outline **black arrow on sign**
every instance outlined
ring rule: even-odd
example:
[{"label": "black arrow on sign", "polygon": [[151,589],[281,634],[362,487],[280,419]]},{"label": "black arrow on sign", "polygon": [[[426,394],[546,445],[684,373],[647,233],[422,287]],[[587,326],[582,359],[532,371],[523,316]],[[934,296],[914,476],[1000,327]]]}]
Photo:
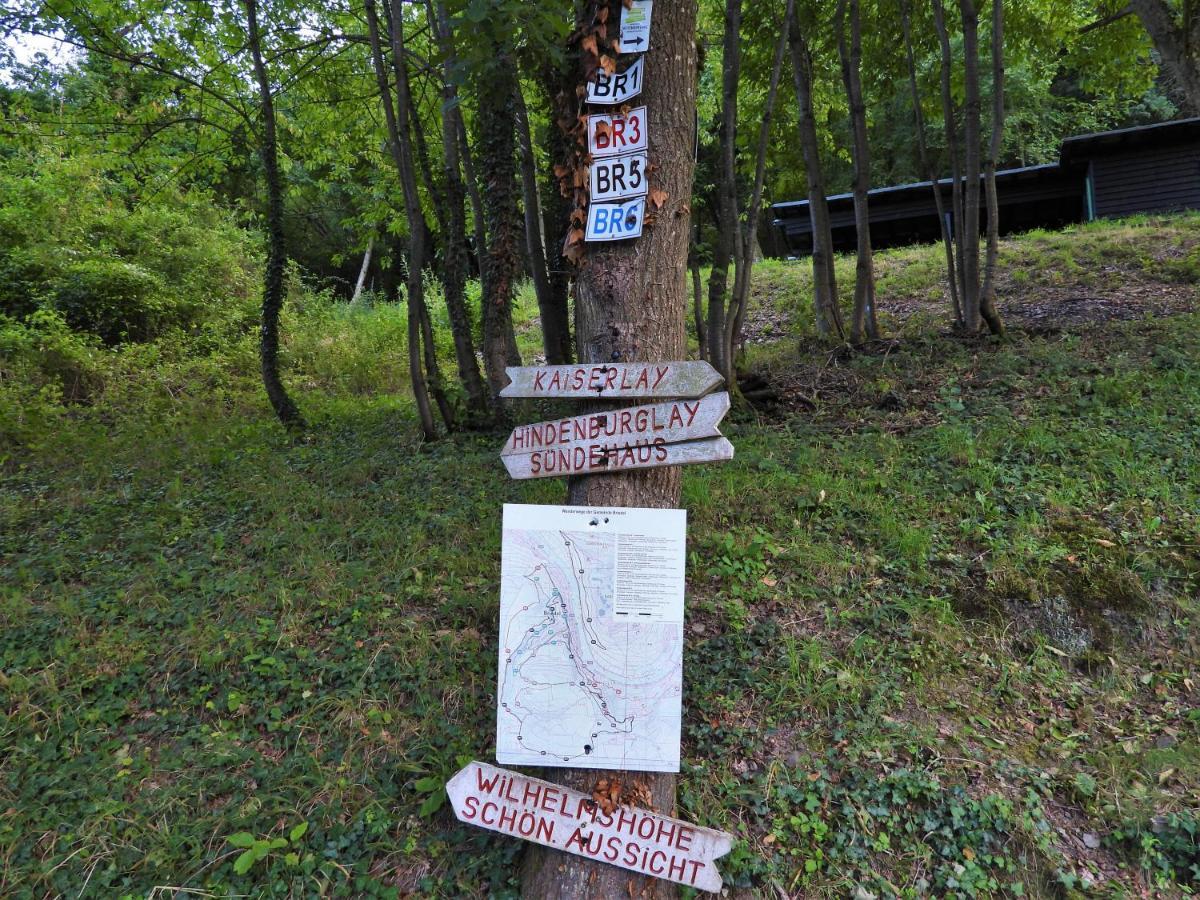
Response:
[{"label": "black arrow on sign", "polygon": [[636,46],[644,42],[644,40],[639,36],[624,43]]}]

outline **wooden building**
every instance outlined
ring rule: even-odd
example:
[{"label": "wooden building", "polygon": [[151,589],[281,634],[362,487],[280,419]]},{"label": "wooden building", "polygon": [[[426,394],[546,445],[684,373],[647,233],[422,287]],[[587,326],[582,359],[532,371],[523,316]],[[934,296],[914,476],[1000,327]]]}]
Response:
[{"label": "wooden building", "polygon": [[[1072,137],[1064,141],[1058,162],[997,172],[1000,233],[1005,234],[1136,213],[1200,209],[1200,117],[1134,128]],[[940,233],[931,181],[872,190],[869,194],[872,245],[877,249],[940,240]],[[800,256],[812,253],[812,234],[808,200],[776,203],[771,208],[778,241],[764,241],[764,246],[782,246],[783,255]],[[856,242],[852,195],[848,193],[828,197],[835,250],[853,252]],[[947,212],[951,206],[952,179],[938,181]],[[986,214],[981,211],[981,227],[986,226]]]}]

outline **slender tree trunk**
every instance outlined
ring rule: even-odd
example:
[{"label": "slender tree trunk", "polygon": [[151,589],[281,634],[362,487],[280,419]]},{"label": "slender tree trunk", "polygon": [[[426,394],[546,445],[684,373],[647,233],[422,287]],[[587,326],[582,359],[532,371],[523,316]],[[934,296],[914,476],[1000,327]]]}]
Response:
[{"label": "slender tree trunk", "polygon": [[958,299],[955,310],[957,317],[956,325],[965,329],[966,284],[964,256],[965,252],[964,205],[963,185],[958,148],[957,130],[951,82],[952,53],[941,0],[930,0],[941,52],[941,97],[948,157],[950,161],[952,188],[952,221],[955,249],[955,264],[950,271],[950,276],[956,279],[956,291]]},{"label": "slender tree trunk", "polygon": [[[861,82],[861,18],[858,0],[839,0],[836,14],[838,47],[844,85],[847,93],[852,129],[854,178],[853,196],[857,241],[856,281],[855,285],[851,340],[856,345],[879,336],[875,310],[875,282],[870,231],[869,200],[870,164],[865,105]],[[848,4],[850,17],[850,43],[846,41],[846,10]]]},{"label": "slender tree trunk", "polygon": [[812,99],[812,56],[800,25],[800,9],[794,9],[788,28],[794,80],[799,109],[798,124],[800,141],[805,163],[813,241],[813,270],[814,310],[817,329],[820,335],[845,341],[845,333],[837,293],[831,226]]},{"label": "slender tree trunk", "polygon": [[514,91],[517,136],[520,153],[525,233],[531,275],[538,304],[543,336],[543,345],[547,363],[554,365],[567,363],[570,358],[569,342],[570,338],[566,304],[556,307],[548,275],[545,243],[542,227],[536,163],[528,114],[522,90],[518,79]]},{"label": "slender tree trunk", "polygon": [[423,296],[424,219],[420,204],[409,139],[407,110],[409,103],[407,74],[403,64],[403,19],[398,10],[399,0],[393,0],[391,40],[397,95],[394,107],[380,36],[378,15],[374,0],[365,0],[365,9],[374,66],[389,135],[389,144],[400,179],[410,234],[407,273],[407,342],[409,373],[423,439],[434,440],[437,434],[422,364],[420,327]]},{"label": "slender tree trunk", "polygon": [[451,432],[457,429],[457,414],[446,392],[438,360],[431,318],[426,304],[423,302],[419,310],[424,364],[430,391],[445,426]]},{"label": "slender tree trunk", "polygon": [[359,302],[364,290],[368,273],[370,268],[374,245],[374,237],[372,236],[369,240],[368,246],[365,250],[360,270],[350,302],[351,305],[355,305]]},{"label": "slender tree trunk", "polygon": [[[570,363],[573,357],[570,330],[569,289],[572,267],[561,251],[566,235],[572,205],[570,194],[564,195],[552,166],[545,173],[544,189],[542,193],[543,231],[546,242],[547,271],[551,296],[551,308],[561,312],[560,330],[563,336],[560,347],[565,354],[564,362]],[[536,71],[539,86],[542,92],[551,121],[546,133],[546,146],[551,163],[564,166],[570,157],[571,149],[566,133],[560,125],[560,121],[574,122],[578,111],[579,102],[574,93],[573,67],[566,62],[548,58]]]},{"label": "slender tree trunk", "polygon": [[[651,185],[666,192],[667,198],[640,239],[588,247],[588,264],[580,270],[577,281],[576,316],[577,352],[582,363],[678,360],[686,353],[686,266],[694,157],[696,76],[696,0],[657,0],[654,9],[654,40],[645,55],[645,88],[641,102],[647,107],[651,162],[657,166]],[[676,894],[672,884],[594,860],[531,845],[526,853],[521,896],[533,899],[571,900],[575,898],[662,897]],[[570,482],[568,500],[571,504],[671,508],[680,502],[680,472],[677,466],[576,478]],[[638,773],[637,780],[646,782],[655,811],[669,815],[674,812],[676,775]],[[554,777],[589,795],[600,778],[617,778],[628,784],[630,773],[578,769],[553,771]]]},{"label": "slender tree trunk", "polygon": [[461,156],[462,169],[472,213],[472,236],[475,243],[475,251],[480,277],[482,295],[486,297],[488,293],[486,218],[481,194],[474,164],[473,154],[467,134],[464,120],[460,115],[457,119],[457,126]]},{"label": "slender tree trunk", "polygon": [[941,189],[939,176],[930,158],[924,132],[925,125],[916,75],[916,67],[912,41],[909,7],[907,0],[900,0],[901,20],[908,67],[910,90],[913,105],[919,164],[924,175],[931,183],[940,230],[945,251],[949,290],[956,323],[961,323],[962,315],[958,292],[958,279],[954,256],[954,243],[946,213],[944,198]]},{"label": "slender tree trunk", "polygon": [[523,238],[515,158],[516,80],[512,64],[501,47],[495,45],[494,53],[498,63],[479,83],[479,102],[478,117],[482,163],[488,175],[484,204],[489,239],[487,292],[483,299],[483,345],[484,367],[494,402],[499,404],[499,393],[508,383],[505,366],[519,364],[519,356],[514,362],[515,346],[512,317],[512,305],[521,268],[520,246]]},{"label": "slender tree trunk", "polygon": [[988,215],[987,232],[987,250],[984,275],[980,298],[980,313],[992,333],[999,336],[1003,335],[1005,329],[996,309],[996,294],[995,283],[999,244],[999,204],[996,186],[996,172],[1001,151],[1005,120],[1003,42],[1004,27],[1003,0],[993,0],[992,17],[992,129],[985,171],[986,202]]},{"label": "slender tree trunk", "polygon": [[727,326],[727,345],[732,359],[741,340],[745,316],[748,306],[755,249],[757,244],[757,229],[761,211],[767,152],[772,121],[787,44],[788,23],[794,11],[794,0],[788,0],[774,55],[766,99],[761,110],[761,116],[755,160],[755,176],[746,216],[745,235],[743,240],[741,256],[738,261],[731,305],[731,313]]},{"label": "slender tree trunk", "polygon": [[[715,369],[724,374],[727,369],[724,340],[726,309],[725,296],[728,283],[728,272],[733,254],[733,241],[729,225],[725,218],[724,211],[727,205],[724,200],[718,197],[717,225],[708,284],[708,301],[706,322],[708,359]],[[718,185],[718,194],[723,192]]]},{"label": "slender tree trunk", "polygon": [[428,20],[443,56],[442,113],[443,181],[445,186],[444,291],[454,345],[457,370],[466,393],[469,424],[479,428],[487,425],[491,417],[489,394],[483,382],[475,352],[471,318],[466,299],[467,245],[464,204],[465,189],[461,175],[458,133],[461,117],[456,88],[452,76],[455,58],[448,14],[443,0],[439,0],[435,9],[432,2],[427,3]]},{"label": "slender tree trunk", "polygon": [[688,263],[692,281],[693,295],[693,318],[695,326],[698,344],[698,355],[701,360],[709,360],[708,330],[705,321],[702,282],[700,267],[698,241],[699,230],[698,226],[693,226],[689,248]]},{"label": "slender tree trunk", "polygon": [[1178,91],[1181,111],[1188,116],[1200,116],[1200,13],[1185,0],[1180,22],[1167,0],[1132,0],[1131,5],[1149,34],[1160,57],[1162,64]]},{"label": "slender tree trunk", "polygon": [[268,256],[265,270],[260,331],[260,365],[265,390],[272,407],[283,426],[291,431],[302,431],[307,424],[281,381],[278,364],[279,342],[279,320],[284,298],[284,271],[286,263],[285,235],[283,225],[283,187],[279,171],[275,114],[270,84],[262,54],[261,37],[257,15],[257,0],[243,0],[248,20],[248,37],[259,94],[263,128],[259,150],[267,188],[268,202],[267,224]]},{"label": "slender tree trunk", "polygon": [[709,285],[710,354],[729,386],[735,385],[733,374],[732,330],[736,320],[736,311],[727,300],[728,270],[730,262],[740,266],[743,245],[737,183],[736,152],[737,124],[737,98],[740,79],[741,20],[742,0],[726,0],[724,20],[722,102],[719,175],[716,187],[718,216],[717,243]]},{"label": "slender tree trunk", "polygon": [[981,109],[978,55],[978,13],[974,0],[959,0],[963,31],[964,73],[964,160],[963,211],[963,275],[965,286],[963,297],[965,331],[973,335],[978,333],[981,324],[979,251],[980,216],[981,144]]}]

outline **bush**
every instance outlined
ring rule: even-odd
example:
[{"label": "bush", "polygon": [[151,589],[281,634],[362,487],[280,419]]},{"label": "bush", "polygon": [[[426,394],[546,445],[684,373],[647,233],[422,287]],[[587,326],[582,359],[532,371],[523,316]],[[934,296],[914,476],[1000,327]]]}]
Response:
[{"label": "bush", "polygon": [[87,259],[70,264],[63,273],[53,293],[52,305],[73,329],[90,332],[110,345],[129,340],[144,341],[156,337],[167,324],[180,324],[173,315],[175,305],[165,298],[165,287],[157,277],[134,264],[117,259]]}]

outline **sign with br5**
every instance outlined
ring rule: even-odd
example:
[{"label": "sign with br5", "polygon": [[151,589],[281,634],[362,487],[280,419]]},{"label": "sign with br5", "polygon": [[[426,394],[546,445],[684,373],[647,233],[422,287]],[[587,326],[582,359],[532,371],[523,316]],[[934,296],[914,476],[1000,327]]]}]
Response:
[{"label": "sign with br5", "polygon": [[616,200],[632,197],[645,196],[648,191],[646,175],[648,160],[646,153],[636,153],[594,160],[590,170],[590,198],[593,202]]}]

